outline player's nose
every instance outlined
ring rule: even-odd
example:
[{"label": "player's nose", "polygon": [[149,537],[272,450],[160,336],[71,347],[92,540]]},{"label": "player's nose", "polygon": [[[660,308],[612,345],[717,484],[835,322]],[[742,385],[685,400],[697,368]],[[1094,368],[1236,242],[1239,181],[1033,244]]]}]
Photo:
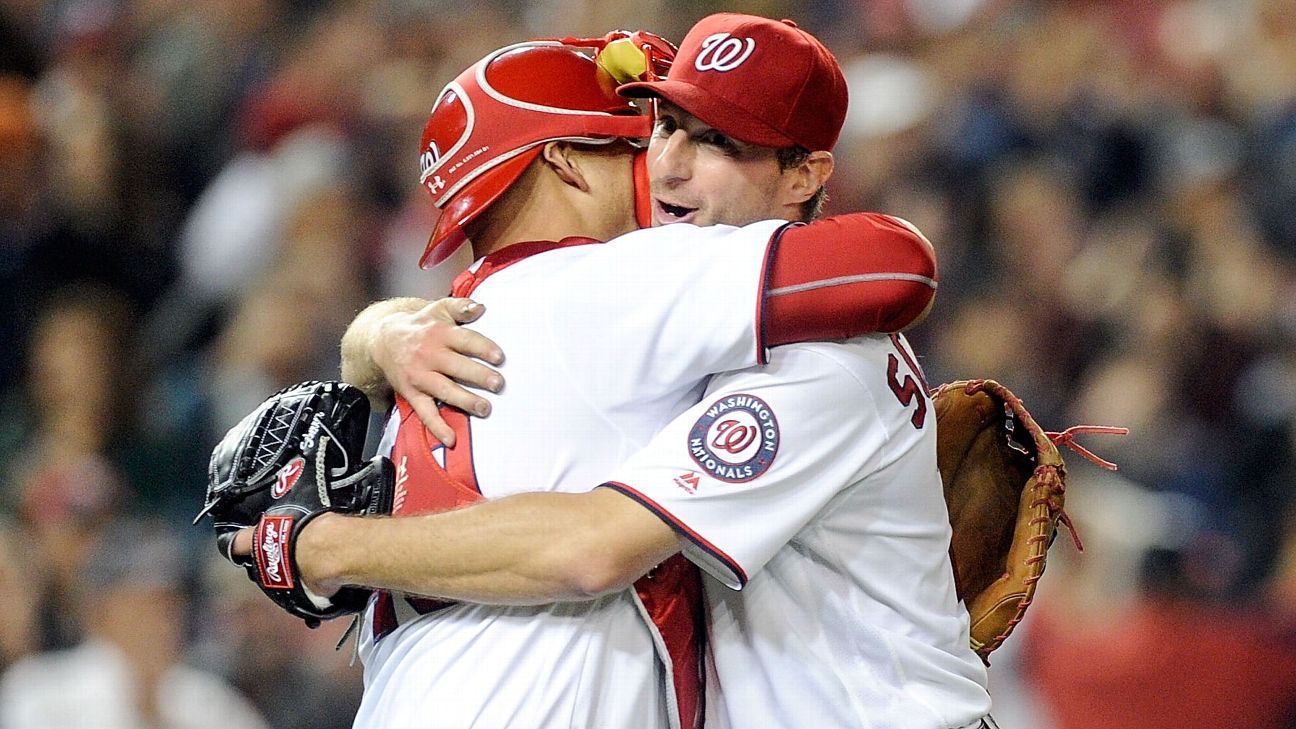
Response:
[{"label": "player's nose", "polygon": [[649,155],[649,172],[650,180],[653,185],[674,185],[691,178],[691,144],[687,133],[681,128],[664,137],[655,137],[650,144]]}]

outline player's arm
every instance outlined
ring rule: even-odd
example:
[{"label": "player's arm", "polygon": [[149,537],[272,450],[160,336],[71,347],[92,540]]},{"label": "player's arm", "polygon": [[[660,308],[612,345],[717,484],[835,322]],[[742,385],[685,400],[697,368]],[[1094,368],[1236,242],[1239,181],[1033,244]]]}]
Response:
[{"label": "player's arm", "polygon": [[329,591],[350,583],[472,602],[525,604],[584,599],[626,587],[678,550],[727,584],[738,588],[881,452],[890,437],[875,414],[881,407],[894,411],[893,426],[911,428],[909,411],[897,400],[875,404],[857,376],[887,377],[885,364],[878,372],[858,374],[821,352],[783,349],[770,365],[720,376],[704,399],[668,424],[649,444],[617,469],[603,486],[584,494],[528,493],[432,515],[389,519],[319,518],[303,532],[297,557],[308,583]]},{"label": "player's arm", "polygon": [[[876,427],[875,407],[849,370],[815,353],[798,351],[778,357],[771,365],[723,376],[704,400],[674,420],[600,488],[582,494],[527,493],[430,515],[381,519],[322,515],[305,527],[298,542],[297,561],[308,587],[325,596],[342,585],[357,585],[472,602],[522,604],[584,599],[624,587],[679,550],[732,586],[738,587],[831,498],[888,439],[885,429]],[[749,458],[750,471],[705,468],[724,446],[739,447],[749,436],[753,455],[768,447],[775,454],[767,461]],[[736,395],[761,401],[759,409],[723,405]],[[737,436],[737,429],[760,425],[766,408],[775,426]],[[245,534],[235,545],[235,554],[247,553],[251,540]],[[897,401],[877,404],[900,412],[906,406]],[[692,447],[700,432],[704,445],[697,452]],[[723,430],[736,440],[716,441]],[[906,410],[897,421],[910,428]],[[844,409],[856,417],[841,418]]]},{"label": "player's arm", "polygon": [[[525,493],[437,514],[394,518],[364,518],[325,513],[306,526],[297,543],[297,564],[309,589],[326,597],[344,585],[357,585],[454,600],[496,604],[532,604],[587,599],[625,586],[680,549],[681,543],[672,528],[633,500],[607,488],[579,494]],[[243,534],[233,548],[237,555],[250,550],[250,535]]]},{"label": "player's arm", "polygon": [[353,320],[341,342],[342,379],[366,392],[376,412],[390,408],[395,392],[406,398],[432,433],[448,446],[454,446],[454,432],[438,415],[437,400],[481,416],[489,414],[490,402],[457,383],[497,392],[503,385],[502,375],[480,362],[502,363],[503,354],[495,343],[475,331],[457,325],[474,321],[484,312],[484,307],[468,299],[447,298],[432,302],[416,298],[397,298],[372,303]]},{"label": "player's arm", "polygon": [[938,277],[934,248],[915,227],[896,217],[874,213],[852,213],[805,224],[771,220],[740,227],[674,225],[634,232],[608,243],[563,271],[572,283],[552,305],[551,330],[565,344],[564,355],[584,370],[591,359],[607,354],[606,337],[585,347],[576,326],[595,325],[629,337],[650,337],[660,345],[647,353],[653,360],[637,363],[652,376],[664,366],[668,378],[676,366],[695,376],[739,369],[763,362],[768,347],[799,342],[839,340],[869,334],[900,331],[920,320],[934,300]]},{"label": "player's arm", "polygon": [[[887,364],[833,353],[835,348],[800,347],[778,350],[769,365],[717,376],[702,401],[661,430],[648,445],[616,470],[606,489],[625,493],[672,526],[683,538],[685,556],[728,586],[738,589],[846,486],[877,467],[885,449],[913,429],[906,406],[885,390],[888,400],[879,400],[861,380],[887,377]],[[912,407],[925,406],[922,391],[915,387]],[[890,340],[875,338],[871,346],[881,347]]]},{"label": "player's arm", "polygon": [[[563,353],[584,372],[584,362],[608,356],[604,338],[587,341],[590,328],[612,321],[638,337],[649,331],[663,346],[655,351],[670,353],[669,360],[624,364],[649,374],[638,382],[650,390],[652,377],[671,382],[764,362],[766,348],[796,342],[843,339],[862,334],[903,330],[921,321],[934,301],[938,275],[932,246],[918,230],[903,220],[874,212],[835,216],[806,225],[766,221],[742,228],[677,226],[641,231],[608,244],[599,254],[578,263],[588,269],[571,277],[582,283],[554,302],[555,331],[573,328]],[[420,309],[421,299],[400,299],[375,305],[358,317],[347,336],[355,345],[344,348],[344,368],[350,360],[357,379],[344,378],[369,390],[403,395],[436,437],[451,445],[454,438],[436,411],[436,399],[477,415],[490,411],[488,401],[457,385],[456,381],[498,392],[498,372],[474,366],[454,351],[499,363],[503,359],[498,347],[470,332],[471,338],[459,343],[450,314],[458,315],[458,300],[443,300],[430,309]],[[480,309],[460,318],[475,319]]]}]

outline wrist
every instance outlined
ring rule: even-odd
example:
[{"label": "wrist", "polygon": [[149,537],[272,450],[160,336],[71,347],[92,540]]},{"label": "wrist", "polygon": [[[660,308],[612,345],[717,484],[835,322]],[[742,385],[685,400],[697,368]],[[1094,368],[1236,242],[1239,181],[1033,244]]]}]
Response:
[{"label": "wrist", "polygon": [[309,591],[323,597],[330,597],[340,589],[343,584],[340,571],[337,550],[330,546],[338,543],[331,537],[338,526],[337,522],[346,518],[338,514],[330,512],[324,512],[312,519],[303,527],[296,540],[296,559],[299,577]]}]

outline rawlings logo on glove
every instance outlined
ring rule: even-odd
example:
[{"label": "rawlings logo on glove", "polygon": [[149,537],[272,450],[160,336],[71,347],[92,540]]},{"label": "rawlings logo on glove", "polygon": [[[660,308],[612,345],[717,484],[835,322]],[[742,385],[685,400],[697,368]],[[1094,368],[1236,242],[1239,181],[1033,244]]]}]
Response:
[{"label": "rawlings logo on glove", "polygon": [[297,456],[279,471],[274,485],[271,491],[271,496],[276,499],[281,498],[289,492],[296,483],[302,472],[305,462],[303,458]]},{"label": "rawlings logo on glove", "polygon": [[[246,569],[249,576],[273,601],[314,628],[322,620],[360,611],[369,597],[369,591],[346,587],[329,600],[312,594],[302,584],[295,559],[296,539],[303,527],[326,510],[348,514],[386,515],[391,513],[394,477],[390,460],[380,457],[365,461],[361,458],[369,419],[369,402],[359,390],[343,383],[309,381],[284,389],[269,398],[225,435],[212,454],[205,506],[194,521],[212,515],[218,548],[226,558]],[[234,558],[232,550],[235,534],[248,527],[254,527],[252,557],[245,559]]]},{"label": "rawlings logo on glove", "polygon": [[292,516],[263,516],[255,532],[256,557],[259,562],[259,571],[263,579],[262,587],[269,589],[291,589],[293,585],[292,577],[281,570],[281,565],[287,562],[288,545],[286,537],[292,530]]}]

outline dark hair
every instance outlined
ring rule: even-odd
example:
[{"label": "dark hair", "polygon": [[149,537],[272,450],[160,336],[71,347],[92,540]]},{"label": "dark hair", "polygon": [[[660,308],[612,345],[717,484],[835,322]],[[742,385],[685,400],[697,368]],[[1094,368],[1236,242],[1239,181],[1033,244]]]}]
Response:
[{"label": "dark hair", "polygon": [[[794,168],[806,161],[812,152],[800,144],[776,149],[776,158],[781,172]],[[821,215],[827,199],[826,187],[820,186],[812,196],[801,205],[801,222],[809,222],[817,218]]]}]

